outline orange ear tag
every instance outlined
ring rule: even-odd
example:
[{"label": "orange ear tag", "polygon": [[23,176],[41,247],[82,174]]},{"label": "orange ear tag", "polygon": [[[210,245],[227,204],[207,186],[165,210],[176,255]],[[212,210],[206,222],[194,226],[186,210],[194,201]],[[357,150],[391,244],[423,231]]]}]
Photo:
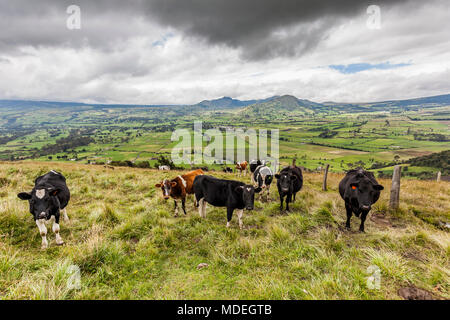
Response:
[{"label": "orange ear tag", "polygon": [[356,186],[352,186],[352,189],[355,190],[357,189]]}]

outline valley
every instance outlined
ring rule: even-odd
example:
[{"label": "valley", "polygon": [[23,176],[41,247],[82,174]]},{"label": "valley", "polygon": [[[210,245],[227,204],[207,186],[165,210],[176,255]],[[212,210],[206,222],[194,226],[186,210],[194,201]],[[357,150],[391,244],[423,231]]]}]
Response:
[{"label": "valley", "polygon": [[[79,103],[40,102],[24,101],[0,101],[0,160],[31,160],[74,161],[84,163],[107,163],[112,161],[145,162],[144,167],[154,167],[161,156],[169,158],[176,141],[171,141],[172,131],[182,128],[192,130],[194,121],[202,121],[203,131],[211,128],[273,129],[279,129],[279,152],[281,164],[288,164],[296,157],[300,165],[312,171],[326,164],[331,164],[331,171],[342,172],[357,165],[388,175],[394,164],[405,162],[412,158],[428,155],[450,149],[450,95],[401,101],[393,101],[365,104],[317,103],[287,95],[258,100],[243,101],[227,98],[201,102],[195,105],[154,106],[112,105],[91,105]],[[410,169],[424,178],[432,178],[442,167],[417,167]],[[222,160],[218,159],[217,164],[210,165],[211,169],[220,169]],[[234,150],[234,146],[227,146],[224,140],[224,150]]]}]

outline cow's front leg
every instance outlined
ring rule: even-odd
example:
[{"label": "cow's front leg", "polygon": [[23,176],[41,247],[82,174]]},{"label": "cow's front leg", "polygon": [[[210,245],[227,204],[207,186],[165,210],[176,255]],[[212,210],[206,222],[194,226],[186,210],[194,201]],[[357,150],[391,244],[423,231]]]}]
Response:
[{"label": "cow's front leg", "polygon": [[206,203],[204,199],[205,198],[201,198],[198,203],[199,216],[202,218],[205,216],[206,218]]},{"label": "cow's front leg", "polygon": [[290,203],[292,198],[292,194],[289,193],[286,198],[286,211],[288,212],[290,211],[289,207],[289,203]]},{"label": "cow's front leg", "polygon": [[63,212],[64,222],[69,222],[69,218],[67,214],[67,209],[65,208],[64,207]]},{"label": "cow's front leg", "polygon": [[182,198],[182,208],[185,215],[186,215],[185,203],[186,199],[187,198]]},{"label": "cow's front leg", "polygon": [[57,216],[55,216],[53,223],[52,230],[55,234],[56,238],[56,244],[59,245],[63,245],[64,243],[63,239],[61,238],[60,234],[59,217],[60,219],[59,215]]},{"label": "cow's front leg", "polygon": [[243,227],[243,223],[242,219],[243,213],[243,209],[241,209],[237,211],[238,219],[239,223],[239,227],[242,231]]},{"label": "cow's front leg", "polygon": [[347,220],[346,221],[346,228],[350,229],[350,222],[352,215],[352,210],[350,205],[346,203],[345,205],[346,209]]},{"label": "cow's front leg", "polygon": [[174,216],[177,217],[178,215],[178,209],[177,202],[178,201],[174,200]]},{"label": "cow's front leg", "polygon": [[226,225],[228,229],[230,226],[230,224],[232,217],[234,209],[232,208],[227,208],[227,225]]},{"label": "cow's front leg", "polygon": [[199,200],[198,203],[198,208],[199,216],[202,217],[202,212],[203,200],[204,202],[203,198]]},{"label": "cow's front leg", "polygon": [[365,211],[361,213],[361,222],[359,230],[361,232],[365,232],[364,225],[368,212]]},{"label": "cow's front leg", "polygon": [[283,205],[284,195],[280,194],[280,211],[283,211]]},{"label": "cow's front leg", "polygon": [[45,219],[38,219],[37,221],[36,219],[36,224],[39,230],[40,234],[42,238],[42,242],[41,247],[43,249],[47,249],[48,245],[48,242],[46,237],[47,233],[47,229],[45,225]]},{"label": "cow's front leg", "polygon": [[195,195],[195,193],[193,197],[194,207],[198,207],[198,204],[197,199]]},{"label": "cow's front leg", "polygon": [[269,202],[270,198],[270,186],[271,185],[267,186],[266,201]]},{"label": "cow's front leg", "polygon": [[202,212],[202,217],[205,218],[206,218],[206,214],[207,204],[206,200],[203,201]]}]

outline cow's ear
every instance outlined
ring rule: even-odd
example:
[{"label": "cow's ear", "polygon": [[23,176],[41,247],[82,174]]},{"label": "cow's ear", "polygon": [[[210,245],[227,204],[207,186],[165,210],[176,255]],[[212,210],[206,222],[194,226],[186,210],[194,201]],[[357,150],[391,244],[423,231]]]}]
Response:
[{"label": "cow's ear", "polygon": [[258,188],[255,188],[254,192],[255,190],[255,193],[259,193],[262,189],[261,187],[256,187]]},{"label": "cow's ear", "polygon": [[278,179],[280,179],[280,174],[275,174],[275,178]]},{"label": "cow's ear", "polygon": [[351,183],[350,185],[351,189],[356,190],[358,187],[358,183]]},{"label": "cow's ear", "polygon": [[20,198],[22,200],[29,200],[33,197],[32,196],[30,193],[22,192],[17,195],[19,199]]},{"label": "cow's ear", "polygon": [[384,190],[384,187],[383,186],[378,184],[379,185],[374,185],[374,189],[378,191]]},{"label": "cow's ear", "polygon": [[176,183],[178,182],[174,181],[172,183],[171,181],[171,186],[174,187],[178,184]]},{"label": "cow's ear", "polygon": [[160,183],[156,184],[155,185],[156,188],[159,188],[163,185]]}]

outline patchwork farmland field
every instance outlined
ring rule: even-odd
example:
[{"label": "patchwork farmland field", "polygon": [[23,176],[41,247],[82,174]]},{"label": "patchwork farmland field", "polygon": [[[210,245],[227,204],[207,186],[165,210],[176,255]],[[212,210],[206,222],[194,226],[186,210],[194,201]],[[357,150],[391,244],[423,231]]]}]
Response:
[{"label": "patchwork farmland field", "polygon": [[[405,106],[399,102],[400,107],[390,105],[384,108],[371,105],[323,105],[296,99],[290,96],[283,96],[245,107],[228,108],[199,105],[189,106],[134,106],[50,104],[27,102],[23,104],[0,103],[0,160],[18,160],[32,159],[41,160],[74,161],[84,163],[106,163],[112,161],[148,161],[150,166],[155,165],[160,156],[170,157],[171,151],[178,141],[170,141],[174,129],[187,129],[192,131],[194,120],[203,121],[203,131],[210,128],[235,129],[278,129],[280,133],[279,155],[282,163],[289,163],[292,158],[297,158],[300,165],[313,170],[327,163],[331,165],[331,171],[340,172],[359,166],[378,171],[409,159],[450,149],[450,107],[447,103]],[[217,158],[216,165],[209,166],[218,170],[222,160],[227,159],[233,162],[236,145],[229,146],[224,139],[223,148],[224,159]],[[421,167],[424,177],[431,178],[441,167]],[[203,142],[204,147],[209,143]]]}]

